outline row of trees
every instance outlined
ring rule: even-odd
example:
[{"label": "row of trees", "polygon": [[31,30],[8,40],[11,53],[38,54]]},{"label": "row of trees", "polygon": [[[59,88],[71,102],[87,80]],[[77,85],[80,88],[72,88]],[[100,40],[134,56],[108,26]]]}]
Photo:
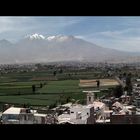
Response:
[{"label": "row of trees", "polygon": [[[32,85],[32,92],[35,93],[37,88],[37,86],[36,85]],[[40,83],[39,89],[40,88],[41,88],[45,85],[47,84],[45,83]]]},{"label": "row of trees", "polygon": [[131,95],[133,87],[132,86],[132,80],[131,82],[132,74],[130,72],[126,77],[126,85],[124,90],[127,91],[128,94]]},{"label": "row of trees", "polygon": [[116,86],[116,88],[114,90],[114,96],[118,98],[123,95],[123,91],[127,91],[127,94],[130,95],[131,95],[133,87],[132,84],[132,79],[131,81],[132,77],[132,75],[130,72],[129,74],[123,73],[123,77],[120,77],[125,79],[125,86],[123,89],[122,85]]},{"label": "row of trees", "polygon": [[[63,70],[61,69],[58,71],[61,75],[63,72]],[[57,71],[54,71],[53,74],[55,77],[57,73]]]}]

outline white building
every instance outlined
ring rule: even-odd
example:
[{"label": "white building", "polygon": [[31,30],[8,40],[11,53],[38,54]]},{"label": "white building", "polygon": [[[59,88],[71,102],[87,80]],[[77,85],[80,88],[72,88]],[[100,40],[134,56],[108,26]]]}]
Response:
[{"label": "white building", "polygon": [[[68,104],[70,109],[69,108],[69,113],[63,113],[62,115],[58,116],[58,122],[59,124],[63,123],[80,124],[94,124],[95,122],[95,117],[96,119],[100,116],[104,117],[105,115],[104,111],[106,106],[105,105],[103,102],[97,101],[94,100],[94,92],[100,92],[98,91],[84,91],[82,92],[87,92],[87,105],[79,105],[81,104],[72,105]],[[106,116],[108,115],[106,112]],[[95,115],[96,112],[96,117]]]},{"label": "white building", "polygon": [[[94,93],[98,92],[97,93],[100,91],[88,91],[87,96],[87,105],[92,105],[93,106],[96,113],[98,112],[98,114],[103,115],[105,108],[105,103],[99,101],[95,101],[94,97]],[[86,92],[87,92],[87,91],[86,90]]]},{"label": "white building", "polygon": [[46,118],[47,114],[40,114],[36,112],[38,111],[34,110],[31,110],[27,108],[9,107],[11,108],[9,108],[4,112],[2,114],[2,123],[5,124],[45,124],[46,122]]},{"label": "white building", "polygon": [[31,113],[29,109],[21,108],[14,107],[10,107],[10,108],[6,110],[6,111],[2,113],[2,123],[5,124],[33,124],[34,120],[34,116],[33,113]]},{"label": "white building", "polygon": [[63,114],[59,116],[58,117],[58,123],[61,124],[65,123],[78,124],[94,124],[95,120],[94,122],[94,109],[93,105],[83,106],[79,104],[75,105],[73,105],[70,107],[70,111],[68,115],[68,112],[67,114]]}]

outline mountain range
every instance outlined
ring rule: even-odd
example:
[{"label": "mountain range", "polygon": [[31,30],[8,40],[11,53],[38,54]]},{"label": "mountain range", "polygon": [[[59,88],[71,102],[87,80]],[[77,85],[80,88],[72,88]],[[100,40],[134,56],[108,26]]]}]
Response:
[{"label": "mountain range", "polygon": [[34,34],[32,35],[28,35],[24,38],[20,40],[16,43],[12,43],[7,40],[3,39],[4,40],[0,40],[0,64],[24,63],[38,63],[45,62],[66,61],[82,61],[87,62],[85,61],[92,62],[106,62],[104,61],[113,62],[136,62],[140,60],[140,55],[134,55],[134,53],[132,53],[124,52],[113,49],[105,48],[76,37],[72,36],[59,35],[46,37],[42,35],[38,34]]}]

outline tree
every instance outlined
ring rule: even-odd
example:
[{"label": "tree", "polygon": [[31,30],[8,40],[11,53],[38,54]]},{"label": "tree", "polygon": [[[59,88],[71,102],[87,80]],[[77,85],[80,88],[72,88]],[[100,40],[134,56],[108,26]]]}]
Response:
[{"label": "tree", "polygon": [[97,99],[97,93],[94,94],[95,99]]},{"label": "tree", "polygon": [[124,71],[123,76],[123,78],[126,78],[126,73]]},{"label": "tree", "polygon": [[43,86],[42,82],[41,84],[40,82],[40,88],[44,87]]},{"label": "tree", "polygon": [[24,102],[23,107],[24,108],[26,108],[26,104]]},{"label": "tree", "polygon": [[59,73],[62,74],[63,72],[62,68],[61,70],[60,68]]},{"label": "tree", "polygon": [[69,78],[71,78],[71,74],[70,73],[68,74]]},{"label": "tree", "polygon": [[32,92],[35,93],[36,87],[35,85],[32,85]]},{"label": "tree", "polygon": [[120,84],[118,87],[117,85],[115,89],[114,90],[114,95],[117,99],[118,98],[123,95],[123,88]]},{"label": "tree", "polygon": [[50,105],[49,108],[50,109],[55,108],[57,105],[56,101],[55,103]]},{"label": "tree", "polygon": [[66,101],[67,103],[71,101],[71,97],[67,97]]},{"label": "tree", "polygon": [[132,84],[131,80],[132,74],[130,72],[126,77],[126,85],[125,89],[128,93],[130,95],[132,91],[133,87],[132,89]]},{"label": "tree", "polygon": [[53,75],[56,76],[56,71],[55,72],[54,70]]},{"label": "tree", "polygon": [[131,74],[128,74],[126,78],[126,83],[127,85],[131,84]]},{"label": "tree", "polygon": [[99,89],[100,83],[100,81],[99,80],[95,81],[97,82],[97,86]]}]

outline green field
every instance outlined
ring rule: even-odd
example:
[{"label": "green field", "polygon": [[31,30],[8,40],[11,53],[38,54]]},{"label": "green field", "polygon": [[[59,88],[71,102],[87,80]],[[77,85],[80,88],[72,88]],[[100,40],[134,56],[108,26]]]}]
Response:
[{"label": "green field", "polygon": [[[33,80],[31,79],[48,77],[50,78],[54,78],[53,73],[49,71],[50,72],[38,72],[18,73],[11,73],[0,75],[0,104],[7,103],[23,105],[24,104],[29,104],[33,106],[46,106],[51,105],[55,103],[65,103],[67,100],[67,98],[83,101],[86,100],[86,94],[81,91],[86,90],[93,90],[97,88],[85,88],[79,87],[79,79],[86,78],[88,79],[96,77],[97,78],[99,73],[89,72],[76,72],[76,74],[73,72],[69,74],[71,74],[70,78],[68,75],[68,71],[66,74],[66,72],[62,74],[57,74],[56,78],[59,80],[53,80],[55,81],[43,80]],[[36,91],[34,94],[32,90],[32,85],[36,85]],[[102,93],[98,93],[98,96],[102,96],[102,95],[107,93],[103,92],[100,92]],[[40,88],[40,83],[45,83],[42,88]],[[101,87],[107,89],[105,88],[111,87],[109,86],[107,87]]]},{"label": "green field", "polygon": [[[64,95],[62,96],[64,97],[60,100],[64,100],[64,103],[67,97],[70,97],[78,100],[79,99],[83,99],[86,97],[83,92],[82,94],[82,89],[78,87],[79,80],[66,80],[64,81],[51,81],[47,82],[47,86],[46,84],[43,88],[37,88],[36,93],[32,93],[32,90],[31,85],[34,84],[38,86],[40,82],[20,82],[8,83],[4,83],[0,84],[0,102],[6,103],[25,104],[27,103],[33,105],[49,105],[54,103],[59,100],[60,96]],[[19,92],[20,90],[20,94],[19,96]],[[22,95],[23,94],[25,95]]]},{"label": "green field", "polygon": [[38,82],[33,82],[35,81],[32,82],[12,82],[0,83],[0,95],[12,95],[27,94],[32,94],[32,85],[35,84],[38,88],[40,83]]}]

